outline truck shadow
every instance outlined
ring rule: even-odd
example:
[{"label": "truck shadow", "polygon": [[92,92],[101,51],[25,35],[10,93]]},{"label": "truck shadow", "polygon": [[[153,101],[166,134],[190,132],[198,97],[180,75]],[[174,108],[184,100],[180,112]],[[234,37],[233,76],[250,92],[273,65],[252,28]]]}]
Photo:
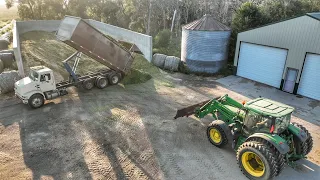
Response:
[{"label": "truck shadow", "polygon": [[[9,109],[11,107],[4,107],[2,112],[0,114],[0,123],[6,127],[16,123],[20,124],[19,125],[21,146],[24,164],[32,171],[33,180],[38,180],[45,176],[50,176],[54,179],[92,179],[83,156],[82,148],[83,146],[81,141],[77,137],[77,131],[73,126],[72,121],[68,121],[64,112],[66,107],[57,106],[52,104],[49,104],[42,108],[34,110],[22,104],[19,104],[14,107],[19,109],[20,113],[17,113],[17,109],[13,111]],[[28,171],[28,169],[19,169],[19,171]],[[17,167],[24,166],[20,164],[16,164]],[[70,104],[70,102],[66,102],[66,104]],[[18,148],[16,144],[14,147]],[[7,177],[11,177],[9,174]]]}]

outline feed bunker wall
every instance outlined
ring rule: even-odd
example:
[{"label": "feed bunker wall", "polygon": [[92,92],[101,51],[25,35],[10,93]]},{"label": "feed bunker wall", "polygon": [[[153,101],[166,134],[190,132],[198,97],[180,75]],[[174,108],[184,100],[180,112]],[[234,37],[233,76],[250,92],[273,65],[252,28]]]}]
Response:
[{"label": "feed bunker wall", "polygon": [[[85,21],[97,29],[104,33],[109,35],[118,40],[126,41],[132,43],[136,44],[136,45],[141,51],[146,59],[151,63],[152,57],[152,37],[150,36],[114,26],[93,20],[89,19]],[[50,32],[57,31],[59,27],[61,20],[34,20],[32,21],[14,21],[13,32],[13,49],[18,68],[19,73],[21,77],[25,77],[24,67],[23,66],[21,53],[20,40],[20,35],[27,32],[32,31],[45,31]]]}]

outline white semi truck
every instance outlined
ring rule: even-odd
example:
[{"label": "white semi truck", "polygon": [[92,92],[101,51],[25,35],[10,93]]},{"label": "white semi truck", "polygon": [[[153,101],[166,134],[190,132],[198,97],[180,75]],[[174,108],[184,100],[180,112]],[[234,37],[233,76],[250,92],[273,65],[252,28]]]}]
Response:
[{"label": "white semi truck", "polygon": [[[79,87],[80,86],[88,90],[92,89],[95,86],[102,89],[110,85],[118,84],[121,79],[125,76],[130,69],[134,58],[134,52],[139,52],[139,50],[134,44],[130,44],[130,48],[129,50],[112,38],[102,33],[80,18],[70,16],[66,16],[62,21],[56,34],[57,39],[76,49],[76,52],[62,62],[70,77],[68,81],[57,83],[55,81],[54,75],[52,70],[44,66],[31,67],[29,75],[15,83],[15,95],[20,98],[24,104],[28,104],[31,108],[38,108],[42,106],[46,100],[51,100],[64,95],[68,94],[67,88],[73,86]],[[95,72],[91,72],[82,76],[75,74],[81,56],[81,52],[95,60],[107,66],[108,69]],[[74,58],[73,68],[67,63]]]}]

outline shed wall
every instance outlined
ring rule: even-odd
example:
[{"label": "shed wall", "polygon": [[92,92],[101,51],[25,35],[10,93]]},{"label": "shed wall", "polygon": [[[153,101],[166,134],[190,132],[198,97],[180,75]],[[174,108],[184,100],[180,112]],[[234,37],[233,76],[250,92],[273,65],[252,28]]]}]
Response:
[{"label": "shed wall", "polygon": [[[239,50],[241,42],[246,42],[269,46],[283,48],[288,49],[288,55],[285,67],[286,71],[287,67],[294,68],[299,70],[298,77],[300,76],[304,61],[306,53],[308,52],[320,54],[320,21],[317,20],[308,16],[300,17],[270,25],[255,29],[244,32],[238,34],[236,49],[235,53],[234,66],[237,66],[238,62]],[[283,78],[284,80],[285,73],[283,73]],[[299,78],[297,78],[297,82],[299,82]]]}]

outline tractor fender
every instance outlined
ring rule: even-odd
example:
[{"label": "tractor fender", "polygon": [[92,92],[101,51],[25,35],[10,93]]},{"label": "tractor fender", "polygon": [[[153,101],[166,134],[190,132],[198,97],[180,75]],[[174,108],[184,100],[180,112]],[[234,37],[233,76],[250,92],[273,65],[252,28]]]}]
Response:
[{"label": "tractor fender", "polygon": [[256,133],[247,138],[246,141],[249,141],[254,138],[261,138],[267,141],[273,145],[281,154],[285,154],[289,152],[290,150],[290,148],[286,142],[287,141],[278,135],[276,134],[257,133]]},{"label": "tractor fender", "polygon": [[299,127],[295,126],[292,124],[291,123],[288,127],[289,132],[291,133],[296,137],[302,142],[305,142],[306,141],[308,137],[306,133],[301,129]]}]

